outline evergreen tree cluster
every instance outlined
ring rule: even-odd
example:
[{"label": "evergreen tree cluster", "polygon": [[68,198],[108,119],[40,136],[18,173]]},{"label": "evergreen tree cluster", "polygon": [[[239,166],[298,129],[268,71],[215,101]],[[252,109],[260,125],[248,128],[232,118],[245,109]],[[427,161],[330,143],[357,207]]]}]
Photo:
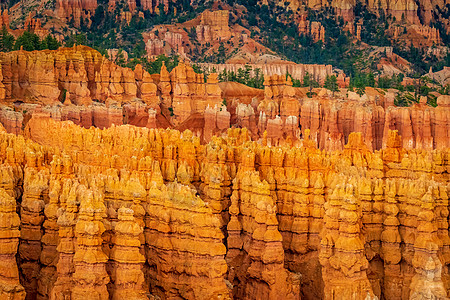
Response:
[{"label": "evergreen tree cluster", "polygon": [[289,74],[287,75],[290,76],[293,83],[293,87],[303,87],[316,88],[320,87],[320,85],[318,81],[311,75],[307,72],[306,73],[304,76],[302,81],[295,79]]},{"label": "evergreen tree cluster", "polygon": [[160,73],[163,61],[169,73],[170,72],[177,66],[178,66],[179,60],[179,56],[175,55],[169,57],[164,55],[160,55],[154,60],[153,61],[145,60],[143,65],[145,70],[149,72],[151,74]]},{"label": "evergreen tree cluster", "polygon": [[224,70],[218,76],[219,81],[222,82],[231,81],[240,83],[254,88],[261,89],[265,88],[263,85],[264,81],[264,76],[261,69],[257,68],[258,69],[253,70],[251,66],[247,65],[243,68],[239,68],[237,72]]},{"label": "evergreen tree cluster", "polygon": [[25,51],[43,50],[47,49],[52,50],[58,49],[61,45],[55,38],[49,35],[42,39],[37,35],[31,32],[26,31],[20,36],[16,40],[13,35],[9,33],[4,25],[0,33],[0,51],[5,52],[16,50],[18,50],[22,47]]}]

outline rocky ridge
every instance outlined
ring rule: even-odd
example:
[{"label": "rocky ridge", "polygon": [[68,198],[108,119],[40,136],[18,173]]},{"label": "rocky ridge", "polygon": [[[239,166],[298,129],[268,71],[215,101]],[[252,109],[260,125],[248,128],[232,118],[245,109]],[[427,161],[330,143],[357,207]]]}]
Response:
[{"label": "rocky ridge", "polygon": [[[0,54],[1,71],[0,98],[5,104],[0,109],[0,121],[9,133],[22,133],[29,119],[34,115],[63,121],[68,120],[86,128],[93,126],[106,129],[114,125],[128,124],[150,128],[174,128],[182,131],[188,129],[201,138],[202,143],[210,141],[212,136],[224,133],[230,126],[248,129],[253,139],[263,138],[266,134],[270,144],[276,145],[288,138],[294,143],[305,137],[305,130],[309,129],[309,137],[315,141],[320,149],[333,150],[343,150],[351,132],[362,132],[365,142],[370,150],[379,150],[386,142],[389,130],[398,130],[403,137],[403,146],[407,149],[443,149],[449,147],[449,96],[440,96],[437,100],[438,107],[434,108],[427,105],[422,101],[410,107],[394,107],[395,90],[384,91],[380,89],[367,88],[366,93],[362,96],[342,88],[336,95],[325,89],[312,89],[312,98],[307,98],[308,88],[294,88],[290,79],[276,74],[265,76],[264,90],[245,88],[236,84],[218,83],[217,74],[210,74],[205,82],[204,74],[197,74],[188,63],[181,63],[169,73],[164,65],[159,74],[149,74],[138,64],[134,70],[119,67],[88,47],[78,46],[55,51],[30,52],[20,51]],[[338,83],[346,81],[342,78],[338,78]]]}]

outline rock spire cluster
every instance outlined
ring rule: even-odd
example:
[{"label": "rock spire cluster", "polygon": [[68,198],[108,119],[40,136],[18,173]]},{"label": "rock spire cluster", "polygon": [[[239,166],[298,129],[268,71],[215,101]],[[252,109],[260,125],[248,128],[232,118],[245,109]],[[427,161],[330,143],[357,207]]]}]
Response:
[{"label": "rock spire cluster", "polygon": [[177,298],[194,299],[334,299],[428,298],[443,299],[449,296],[448,274],[450,241],[448,228],[449,149],[405,149],[404,138],[396,131],[388,131],[386,141],[380,150],[372,152],[361,133],[351,133],[343,150],[319,150],[309,131],[298,146],[288,140],[277,146],[270,146],[266,137],[255,142],[247,129],[230,129],[220,137],[214,135],[206,145],[189,130],[151,129],[128,125],[86,129],[70,122],[32,117],[24,131],[26,136],[0,132],[0,212],[4,221],[0,227],[3,234],[0,254],[5,262],[0,269],[0,294],[15,299],[32,298],[47,299],[117,299]]}]

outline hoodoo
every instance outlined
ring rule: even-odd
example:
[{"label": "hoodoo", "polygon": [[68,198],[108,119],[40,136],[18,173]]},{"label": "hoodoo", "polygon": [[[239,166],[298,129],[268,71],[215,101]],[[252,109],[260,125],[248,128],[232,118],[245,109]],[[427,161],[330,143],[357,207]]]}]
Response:
[{"label": "hoodoo", "polygon": [[447,1],[390,1],[206,0],[100,0],[5,0],[0,7],[0,300],[123,300],[317,300],[450,299],[450,241],[449,228],[450,160],[450,7]]}]

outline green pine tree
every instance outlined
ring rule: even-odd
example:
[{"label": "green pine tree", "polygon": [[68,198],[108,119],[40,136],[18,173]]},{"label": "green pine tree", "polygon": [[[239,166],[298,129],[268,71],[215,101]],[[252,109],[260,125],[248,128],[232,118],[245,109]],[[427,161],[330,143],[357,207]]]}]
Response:
[{"label": "green pine tree", "polygon": [[14,48],[15,50],[19,50],[22,46],[24,50],[29,51],[40,50],[41,48],[41,42],[39,37],[35,34],[28,31],[25,31],[22,35],[18,37],[15,43]]},{"label": "green pine tree", "polygon": [[333,96],[336,91],[339,91],[339,89],[336,76],[332,75],[331,76],[327,75],[325,80],[324,87],[329,90],[333,92]]},{"label": "green pine tree", "polygon": [[53,50],[57,50],[61,45],[61,44],[57,39],[50,35],[47,35],[42,42],[45,43],[46,47],[46,49]]},{"label": "green pine tree", "polygon": [[10,34],[7,30],[6,26],[3,26],[1,31],[0,32],[0,51],[5,52],[12,51],[14,48],[15,39],[14,36]]}]

